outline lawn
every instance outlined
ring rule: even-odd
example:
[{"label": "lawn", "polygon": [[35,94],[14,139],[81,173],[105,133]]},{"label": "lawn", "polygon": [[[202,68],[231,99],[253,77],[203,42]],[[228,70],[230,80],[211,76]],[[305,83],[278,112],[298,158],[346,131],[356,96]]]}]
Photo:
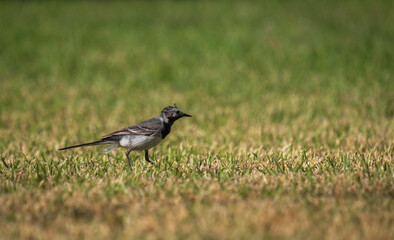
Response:
[{"label": "lawn", "polygon": [[[315,239],[394,239],[394,18],[393,1],[225,1],[45,2],[10,2],[0,2],[0,239]],[[132,152],[133,172],[129,171],[124,151],[119,149],[114,153],[104,154],[96,147],[59,152],[58,147],[95,140],[108,133],[158,115],[162,108],[174,104],[194,117],[177,121],[168,137],[151,152],[152,166],[145,161],[141,152]]]}]

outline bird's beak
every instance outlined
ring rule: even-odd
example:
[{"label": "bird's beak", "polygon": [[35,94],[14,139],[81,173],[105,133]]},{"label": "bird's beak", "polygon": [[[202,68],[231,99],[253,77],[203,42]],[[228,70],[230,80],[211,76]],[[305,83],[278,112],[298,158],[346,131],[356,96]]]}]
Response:
[{"label": "bird's beak", "polygon": [[182,117],[193,117],[191,115],[184,113],[183,113]]}]

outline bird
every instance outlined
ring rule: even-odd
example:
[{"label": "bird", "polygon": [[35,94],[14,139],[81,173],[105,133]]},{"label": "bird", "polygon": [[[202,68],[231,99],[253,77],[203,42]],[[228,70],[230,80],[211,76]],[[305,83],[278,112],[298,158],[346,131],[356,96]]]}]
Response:
[{"label": "bird", "polygon": [[145,160],[153,165],[153,163],[149,158],[149,149],[150,149],[160,143],[170,132],[172,126],[176,120],[185,117],[192,117],[192,116],[183,112],[175,105],[163,108],[159,116],[144,121],[137,124],[119,130],[103,136],[100,140],[59,148],[60,151],[70,149],[89,146],[100,145],[109,145],[103,149],[105,153],[111,152],[120,147],[125,148],[126,149],[125,153],[130,171],[132,171],[132,167],[130,162],[129,155],[131,151],[145,151]]}]

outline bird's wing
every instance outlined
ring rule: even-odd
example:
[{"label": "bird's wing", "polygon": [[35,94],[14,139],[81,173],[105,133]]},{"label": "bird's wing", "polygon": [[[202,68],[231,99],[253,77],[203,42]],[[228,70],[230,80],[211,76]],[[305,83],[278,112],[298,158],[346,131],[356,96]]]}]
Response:
[{"label": "bird's wing", "polygon": [[104,136],[102,138],[106,138],[114,136],[133,135],[135,135],[152,136],[158,132],[162,129],[162,121],[158,118],[153,118],[148,120],[147,120],[132,126],[124,128]]}]

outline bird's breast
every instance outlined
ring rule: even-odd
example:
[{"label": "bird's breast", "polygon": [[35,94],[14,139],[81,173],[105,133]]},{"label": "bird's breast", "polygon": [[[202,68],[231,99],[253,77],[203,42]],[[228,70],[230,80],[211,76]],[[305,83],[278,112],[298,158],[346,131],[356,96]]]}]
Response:
[{"label": "bird's breast", "polygon": [[171,129],[171,125],[166,125],[165,123],[163,130],[162,128],[161,135],[162,139],[163,139],[170,133]]},{"label": "bird's breast", "polygon": [[120,146],[128,149],[137,150],[146,150],[151,148],[155,146],[161,142],[162,138],[159,136],[153,136],[133,135],[127,135],[125,136],[124,136],[120,139],[119,144]]}]

